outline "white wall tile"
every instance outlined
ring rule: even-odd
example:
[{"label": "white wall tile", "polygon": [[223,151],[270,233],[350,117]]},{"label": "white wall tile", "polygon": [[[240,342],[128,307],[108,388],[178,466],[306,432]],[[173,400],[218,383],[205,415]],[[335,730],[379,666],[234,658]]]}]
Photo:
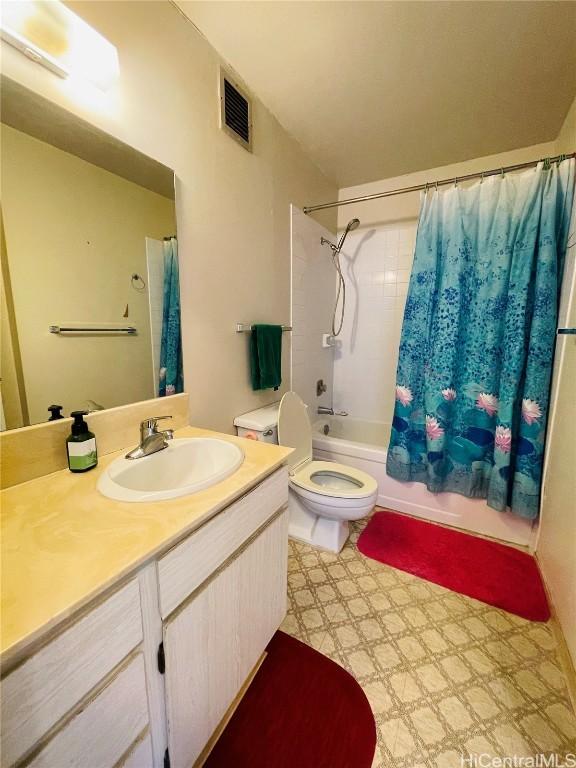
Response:
[{"label": "white wall tile", "polygon": [[390,421],[394,404],[394,390],[400,334],[416,235],[416,221],[407,223],[369,228],[361,227],[348,235],[343,261],[347,287],[346,317],[342,335],[339,339],[334,361],[334,408],[347,410],[353,417],[379,421]]}]

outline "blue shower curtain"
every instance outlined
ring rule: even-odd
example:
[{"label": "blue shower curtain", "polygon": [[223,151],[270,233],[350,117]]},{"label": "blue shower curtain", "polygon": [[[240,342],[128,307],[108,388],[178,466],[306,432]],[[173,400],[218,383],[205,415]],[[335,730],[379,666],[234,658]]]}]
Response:
[{"label": "blue shower curtain", "polygon": [[529,519],[537,518],[552,364],[561,280],[574,190],[575,160],[542,164],[520,175],[492,176],[467,189],[454,186],[446,191],[428,191],[423,197],[414,259],[403,323],[397,373],[396,398],[386,472],[397,480],[423,482],[432,492],[449,491],[486,500],[491,507],[503,511],[509,505],[514,513]]},{"label": "blue shower curtain", "polygon": [[160,358],[159,396],[172,395],[183,391],[182,353],[181,345],[179,271],[177,241],[175,237],[165,238],[163,243],[164,255],[164,281],[163,316]]}]

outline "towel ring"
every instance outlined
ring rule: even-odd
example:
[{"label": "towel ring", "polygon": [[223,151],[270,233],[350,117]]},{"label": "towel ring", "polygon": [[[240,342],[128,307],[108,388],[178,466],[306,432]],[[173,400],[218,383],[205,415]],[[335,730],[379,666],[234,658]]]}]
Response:
[{"label": "towel ring", "polygon": [[142,277],[137,273],[133,273],[131,277],[131,284],[135,291],[143,292],[146,288],[146,283]]}]

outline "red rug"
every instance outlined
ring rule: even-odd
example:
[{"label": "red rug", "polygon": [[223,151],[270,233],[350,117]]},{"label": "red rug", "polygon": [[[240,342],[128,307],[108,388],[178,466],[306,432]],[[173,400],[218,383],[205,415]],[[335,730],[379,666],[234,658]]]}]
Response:
[{"label": "red rug", "polygon": [[337,664],[310,647],[278,630],[269,645],[267,657],[205,764],[206,768],[370,768],[376,746],[376,729],[373,715],[366,696],[354,678]]},{"label": "red rug", "polygon": [[547,621],[551,614],[537,564],[533,557],[514,548],[393,512],[384,511],[375,513],[359,538],[358,549],[366,556],[457,592],[533,621]]}]

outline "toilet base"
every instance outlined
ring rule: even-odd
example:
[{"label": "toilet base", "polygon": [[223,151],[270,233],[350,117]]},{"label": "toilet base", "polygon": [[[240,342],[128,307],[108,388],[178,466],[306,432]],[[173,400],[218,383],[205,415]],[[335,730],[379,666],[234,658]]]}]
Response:
[{"label": "toilet base", "polygon": [[339,553],[347,540],[350,532],[348,521],[326,518],[310,512],[302,503],[296,494],[290,489],[288,506],[289,514],[288,534],[290,538],[335,553]]}]

